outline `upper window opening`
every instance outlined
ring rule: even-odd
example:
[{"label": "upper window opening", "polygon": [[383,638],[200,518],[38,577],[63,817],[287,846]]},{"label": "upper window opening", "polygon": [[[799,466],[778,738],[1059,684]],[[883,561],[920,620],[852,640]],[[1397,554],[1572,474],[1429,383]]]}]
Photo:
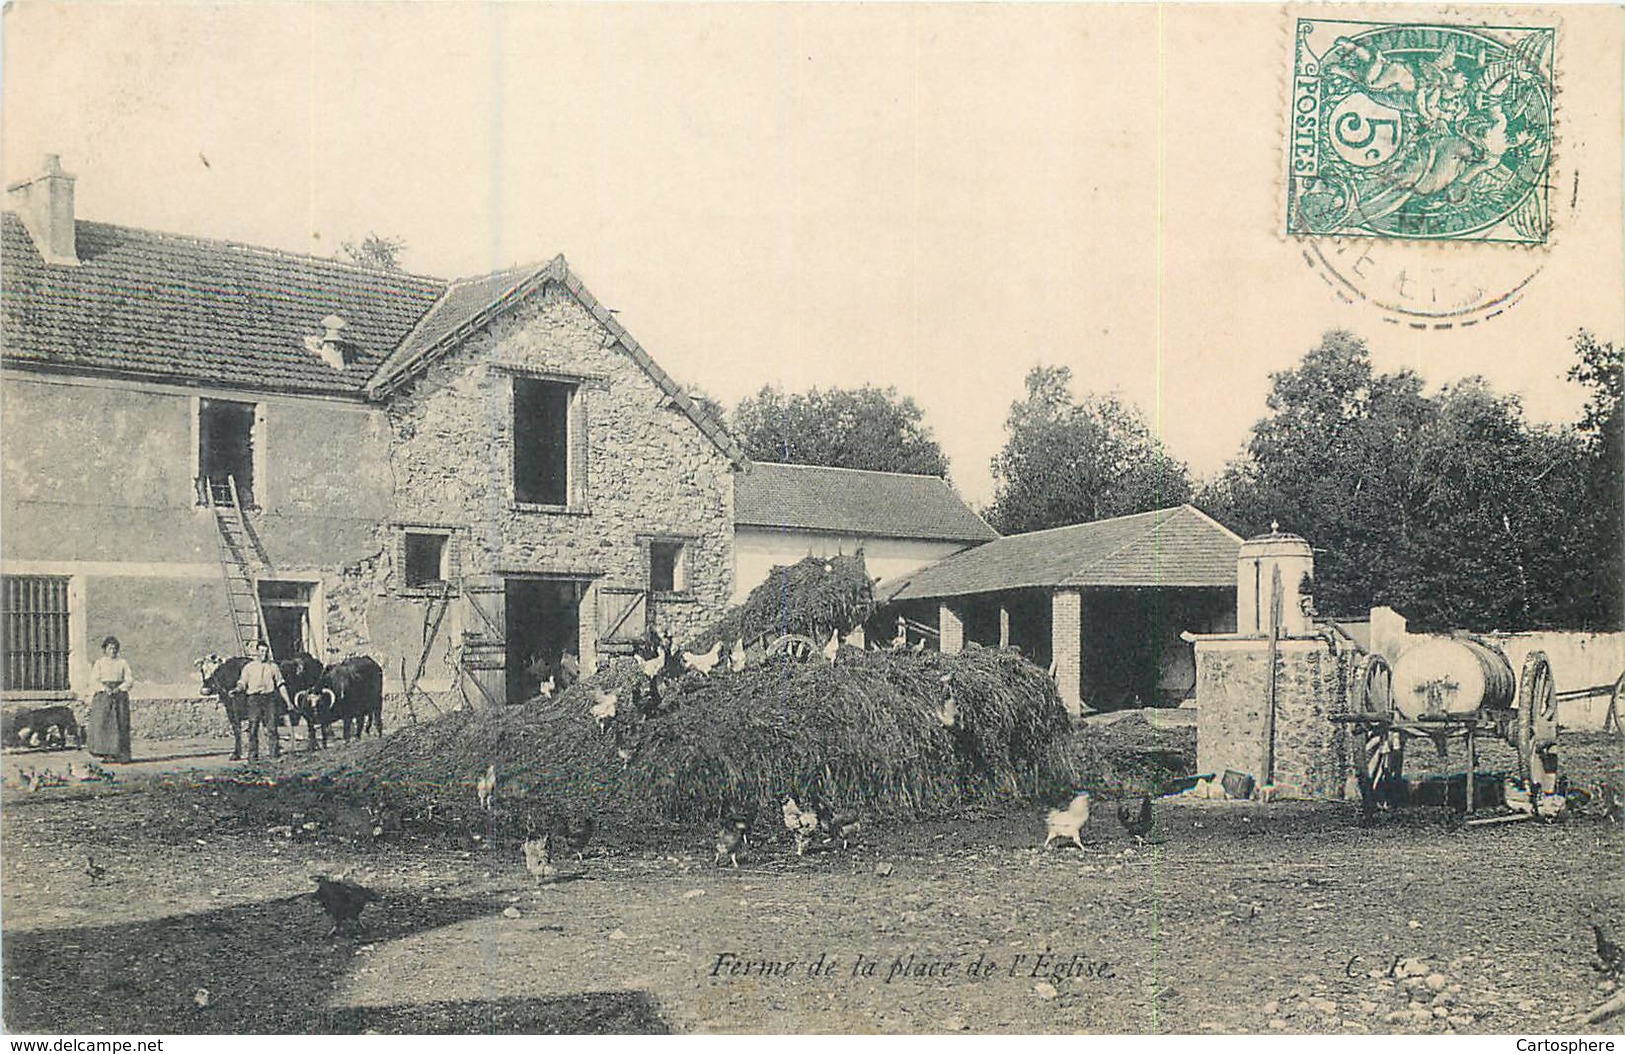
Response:
[{"label": "upper window opening", "polygon": [[256,404],[224,400],[202,399],[199,405],[199,466],[200,486],[207,485],[212,493],[213,504],[224,504],[230,501],[233,481],[238,501],[244,506],[254,506],[254,438],[256,414]]},{"label": "upper window opening", "polygon": [[513,463],[514,497],[519,502],[556,505],[569,505],[569,454],[570,412],[575,386],[564,383],[517,377],[513,381],[514,427]]}]

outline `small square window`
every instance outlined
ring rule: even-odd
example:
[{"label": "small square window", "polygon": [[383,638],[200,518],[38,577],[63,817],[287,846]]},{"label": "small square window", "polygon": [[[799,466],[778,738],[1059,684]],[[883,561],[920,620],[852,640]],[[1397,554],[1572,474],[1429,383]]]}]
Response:
[{"label": "small square window", "polygon": [[685,588],[682,563],[683,543],[671,541],[652,541],[650,545],[650,591],[655,592],[679,592]]},{"label": "small square window", "polygon": [[445,581],[446,571],[447,536],[443,534],[408,532],[404,537],[405,585],[410,588],[438,585]]}]

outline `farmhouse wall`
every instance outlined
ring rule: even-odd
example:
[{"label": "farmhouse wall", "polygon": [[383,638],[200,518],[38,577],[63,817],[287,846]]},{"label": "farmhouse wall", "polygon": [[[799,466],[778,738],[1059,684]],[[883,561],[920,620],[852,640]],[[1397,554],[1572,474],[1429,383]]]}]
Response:
[{"label": "farmhouse wall", "polygon": [[[0,457],[0,485],[5,501],[5,530],[0,535],[0,555],[8,574],[65,575],[70,581],[70,670],[75,691],[88,687],[88,666],[103,635],[118,635],[137,674],[136,698],[168,698],[196,693],[197,678],[191,662],[201,654],[237,652],[217,550],[214,513],[196,502],[197,393],[185,387],[6,372],[0,402],[11,438]],[[388,420],[376,409],[336,400],[220,390],[209,395],[256,403],[263,408],[256,496],[264,507],[249,517],[270,564],[254,567],[261,576],[306,580],[317,587],[312,620],[329,653],[347,654],[375,644],[365,627],[365,609],[377,586],[356,570],[376,563],[382,548],[379,525],[391,517]]]},{"label": "farmhouse wall", "polygon": [[790,529],[741,526],[735,530],[735,581],[732,602],[739,603],[754,588],[766,580],[772,567],[791,565],[809,556],[824,558],[863,551],[867,572],[877,580],[877,587],[883,587],[915,570],[968,548],[964,542],[884,538]]},{"label": "farmhouse wall", "polygon": [[[569,292],[551,282],[525,305],[493,322],[389,399],[386,405],[394,441],[393,458],[398,520],[453,525],[467,532],[461,571],[475,575],[529,574],[592,577],[605,587],[648,589],[647,537],[662,536],[684,539],[686,595],[661,600],[654,615],[657,627],[681,639],[698,631],[727,603],[732,592],[732,464]],[[580,380],[578,412],[583,415],[587,449],[575,468],[585,470],[584,500],[567,508],[523,506],[513,501],[512,377],[528,374]],[[597,626],[593,611],[582,611],[583,637]]]},{"label": "farmhouse wall", "polygon": [[[1317,798],[1342,798],[1347,770],[1346,736],[1329,719],[1343,708],[1343,658],[1333,655],[1323,640],[1281,640],[1276,659],[1276,701],[1274,751],[1274,784],[1297,794]],[[1196,643],[1197,685],[1198,772],[1221,774],[1230,769],[1253,776],[1260,787],[1265,783],[1268,733],[1268,642],[1248,639],[1227,640],[1200,640]]]}]

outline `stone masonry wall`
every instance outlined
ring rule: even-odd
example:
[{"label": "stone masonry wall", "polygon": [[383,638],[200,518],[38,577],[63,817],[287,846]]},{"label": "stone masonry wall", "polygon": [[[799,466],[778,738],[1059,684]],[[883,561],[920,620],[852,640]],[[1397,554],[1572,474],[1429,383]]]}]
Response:
[{"label": "stone masonry wall", "polygon": [[[1315,798],[1342,798],[1347,770],[1347,736],[1329,717],[1343,710],[1342,661],[1320,640],[1282,640],[1277,657],[1275,768],[1275,786]],[[1197,646],[1198,771],[1222,774],[1227,768],[1252,775],[1263,783],[1267,725],[1267,640],[1198,641]]]},{"label": "stone masonry wall", "polygon": [[[648,588],[647,537],[680,537],[686,545],[685,593],[662,599],[656,609],[656,626],[682,640],[707,624],[726,605],[732,589],[733,466],[572,294],[551,282],[525,305],[492,323],[387,401],[392,436],[397,520],[459,528],[463,575],[533,574],[593,577],[602,587]],[[512,378],[524,375],[579,382],[576,396],[586,439],[585,457],[575,459],[575,470],[585,469],[585,486],[569,508],[522,506],[512,500]],[[582,604],[583,636],[596,630],[595,589]],[[384,587],[396,587],[389,573]]]}]

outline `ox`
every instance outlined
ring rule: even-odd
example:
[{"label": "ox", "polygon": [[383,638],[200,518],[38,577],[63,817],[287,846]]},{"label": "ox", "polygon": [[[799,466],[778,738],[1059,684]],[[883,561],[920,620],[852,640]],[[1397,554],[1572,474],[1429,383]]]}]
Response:
[{"label": "ox", "polygon": [[334,721],[332,693],[323,688],[324,670],[320,661],[307,652],[302,652],[292,658],[277,662],[292,703],[292,710],[289,715],[290,728],[302,719],[306,722],[310,751],[316,750],[318,728],[321,733],[323,747],[327,742],[327,727]]},{"label": "ox", "polygon": [[[216,697],[221,701],[231,728],[234,742],[231,760],[240,760],[242,756],[242,731],[246,699],[235,691],[243,668],[250,659],[239,656],[222,659],[218,654],[212,654],[195,662],[200,674],[202,695]],[[276,735],[273,727],[271,734]]]},{"label": "ox", "polygon": [[322,680],[323,694],[331,693],[329,721],[341,720],[345,741],[350,740],[353,723],[357,739],[365,732],[370,722],[377,735],[382,736],[383,670],[375,660],[366,656],[356,656],[328,666]]}]

